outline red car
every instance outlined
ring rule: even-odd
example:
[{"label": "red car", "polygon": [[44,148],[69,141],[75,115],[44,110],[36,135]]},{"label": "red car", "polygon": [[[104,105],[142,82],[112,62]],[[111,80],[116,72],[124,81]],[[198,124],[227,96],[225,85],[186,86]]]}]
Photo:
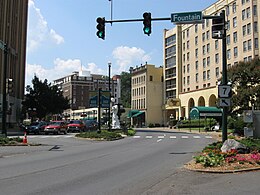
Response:
[{"label": "red car", "polygon": [[68,123],[67,128],[67,132],[80,132],[85,131],[86,127],[84,123],[80,120],[72,120]]},{"label": "red car", "polygon": [[54,134],[58,134],[62,133],[67,134],[67,126],[66,122],[62,121],[52,121],[48,124],[50,125],[45,126],[44,131],[45,134],[53,133]]}]

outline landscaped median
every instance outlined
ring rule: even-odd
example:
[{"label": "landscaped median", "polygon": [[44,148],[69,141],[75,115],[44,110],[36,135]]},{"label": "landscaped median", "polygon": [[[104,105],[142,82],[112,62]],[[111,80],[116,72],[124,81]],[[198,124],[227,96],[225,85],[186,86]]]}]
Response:
[{"label": "landscaped median", "polygon": [[4,137],[0,136],[0,146],[8,146],[21,145],[25,145],[21,142],[23,142],[23,139],[19,137],[12,138]]},{"label": "landscaped median", "polygon": [[243,171],[256,170],[260,169],[260,139],[255,139],[245,138],[247,139],[235,140],[247,147],[243,150],[236,149],[232,149],[226,152],[221,152],[222,142],[216,142],[207,146],[196,156],[195,155],[192,161],[185,165],[185,169],[186,168],[190,170],[207,172],[222,173],[230,173]]},{"label": "landscaped median", "polygon": [[76,133],[76,137],[89,139],[94,140],[107,141],[111,141],[120,139],[124,138],[124,135],[129,136],[133,136],[135,134],[135,130],[129,128],[125,134],[122,130],[117,130],[113,131],[103,130],[99,132],[96,131],[92,132],[84,132],[77,134]]}]

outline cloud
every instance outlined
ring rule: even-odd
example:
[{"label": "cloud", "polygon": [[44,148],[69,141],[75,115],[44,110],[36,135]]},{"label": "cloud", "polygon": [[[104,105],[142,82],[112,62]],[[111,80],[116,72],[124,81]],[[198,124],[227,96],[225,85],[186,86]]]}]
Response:
[{"label": "cloud", "polygon": [[44,80],[47,79],[49,83],[54,81],[55,80],[60,78],[71,74],[75,71],[86,70],[90,71],[91,74],[101,74],[105,75],[106,74],[106,70],[96,67],[98,66],[94,63],[88,63],[86,67],[81,64],[81,60],[77,59],[69,59],[65,60],[58,58],[56,58],[53,63],[55,63],[53,67],[49,69],[44,68],[42,65],[38,64],[27,64],[26,67],[26,85],[31,85],[31,81],[35,74],[40,80]]},{"label": "cloud", "polygon": [[115,48],[112,53],[113,57],[116,61],[116,62],[119,67],[117,71],[120,73],[123,71],[128,71],[130,66],[140,65],[141,63],[143,64],[151,60],[151,58],[147,53],[146,55],[145,51],[140,48],[123,46],[118,46],[120,47]]},{"label": "cloud", "polygon": [[64,38],[53,30],[54,29],[49,29],[47,21],[46,21],[41,13],[40,9],[36,7],[34,2],[33,0],[29,0],[29,6],[28,35],[27,52],[32,52],[36,50],[39,46],[45,42],[48,42],[49,40],[53,40],[51,41],[56,44],[60,44],[64,42]]}]

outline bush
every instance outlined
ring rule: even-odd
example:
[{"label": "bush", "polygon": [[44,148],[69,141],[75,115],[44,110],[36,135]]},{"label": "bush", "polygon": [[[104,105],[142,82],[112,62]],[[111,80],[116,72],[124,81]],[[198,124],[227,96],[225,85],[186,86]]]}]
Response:
[{"label": "bush", "polygon": [[117,132],[112,132],[103,130],[99,133],[95,132],[85,132],[78,134],[76,134],[76,137],[88,138],[93,139],[97,139],[110,141],[120,139],[123,137]]},{"label": "bush", "polygon": [[198,120],[200,119],[188,120],[183,120],[179,122],[181,123],[177,126],[181,128],[182,126],[182,128],[195,127],[202,127],[202,128],[204,127],[209,128],[209,126],[213,126],[217,124],[217,123],[216,119],[211,118],[207,118],[205,122],[205,119],[202,119]]},{"label": "bush", "polygon": [[228,119],[228,123],[227,126],[229,129],[233,129],[235,131],[233,132],[239,135],[244,135],[244,127],[248,124],[244,123],[244,122],[242,118],[242,117],[233,118],[229,117]]}]

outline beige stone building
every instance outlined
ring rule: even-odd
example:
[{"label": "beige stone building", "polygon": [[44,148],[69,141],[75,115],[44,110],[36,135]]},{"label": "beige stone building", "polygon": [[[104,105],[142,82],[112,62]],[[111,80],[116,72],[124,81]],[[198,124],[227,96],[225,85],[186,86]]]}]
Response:
[{"label": "beige stone building", "polygon": [[[164,121],[167,121],[170,113],[173,113],[176,118],[185,117],[189,118],[189,113],[192,107],[197,106],[216,106],[218,94],[218,82],[222,75],[222,39],[212,39],[212,34],[211,30],[212,24],[212,19],[205,19],[202,24],[191,24],[179,25],[172,29],[164,31],[164,76],[165,80],[164,95]],[[259,12],[260,0],[220,0],[203,10],[203,15],[216,15],[225,9],[226,17],[226,25],[227,35],[226,39],[227,45],[227,67],[231,66],[241,61],[247,61],[259,56],[259,24],[260,14]]]},{"label": "beige stone building", "polygon": [[156,67],[153,65],[146,64],[139,67],[133,68],[130,71],[132,76],[131,89],[132,90],[131,95],[131,109],[130,113],[131,121],[131,125],[138,126],[147,126],[150,124],[163,124],[162,106],[163,88],[163,67]]},{"label": "beige stone building", "polygon": [[[3,78],[9,78],[13,80],[13,91],[11,94],[7,94],[6,98],[7,104],[7,112],[6,123],[17,123],[20,117],[21,103],[24,95],[25,83],[25,72],[26,50],[27,25],[28,5],[28,0],[0,0],[0,38],[1,46],[4,42],[7,46],[6,63],[4,63],[4,51],[0,48],[0,103],[1,103],[0,107],[2,112],[3,102],[3,90],[6,90],[6,86],[3,86]],[[6,65],[6,73],[4,70]],[[2,121],[0,118],[0,122]]]}]

